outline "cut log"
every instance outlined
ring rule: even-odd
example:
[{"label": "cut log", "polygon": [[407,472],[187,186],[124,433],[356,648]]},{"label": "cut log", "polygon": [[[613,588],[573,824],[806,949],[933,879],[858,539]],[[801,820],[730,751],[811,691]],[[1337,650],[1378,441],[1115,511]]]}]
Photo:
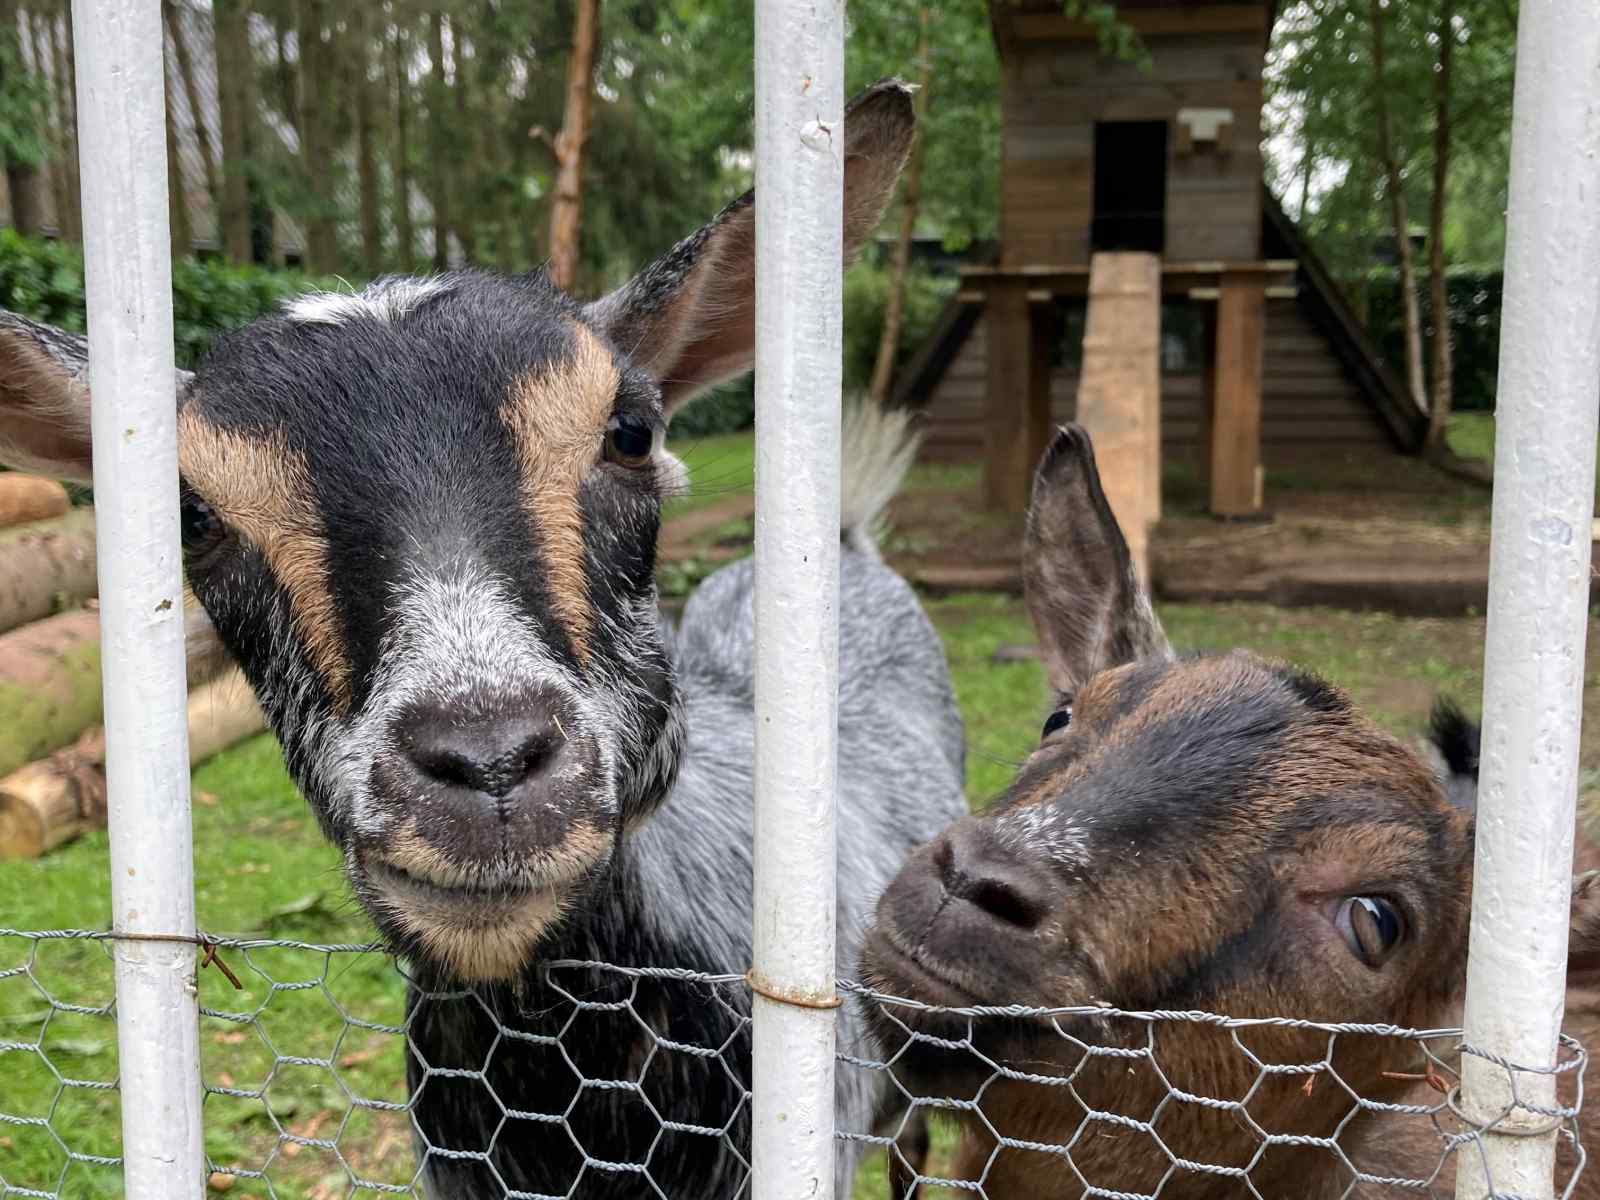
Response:
[{"label": "cut log", "polygon": [[0,529],[61,516],[71,508],[70,499],[64,487],[56,481],[16,472],[0,472]]},{"label": "cut log", "polygon": [[[61,609],[77,607],[97,592],[94,510],[85,507],[58,518],[0,529],[0,633],[46,618]],[[8,477],[0,474],[0,484]]]},{"label": "cut log", "polygon": [[[72,746],[25,766],[0,779],[0,858],[34,858],[91,830],[105,827],[107,816],[107,791],[104,767],[105,747],[104,730],[98,727],[85,732]],[[243,676],[236,669],[192,691],[188,701],[189,759],[192,766],[265,729],[265,720]]]},{"label": "cut log", "polygon": [[[65,613],[0,635],[0,776],[69,744],[102,719],[98,615],[92,609]],[[228,661],[202,611],[195,607],[186,614],[189,683],[192,687],[215,677]]]}]

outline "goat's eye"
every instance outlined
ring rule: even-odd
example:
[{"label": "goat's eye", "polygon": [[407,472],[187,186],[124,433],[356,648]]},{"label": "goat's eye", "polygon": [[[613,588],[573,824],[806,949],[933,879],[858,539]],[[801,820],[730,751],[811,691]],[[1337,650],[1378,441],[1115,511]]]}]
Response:
[{"label": "goat's eye", "polygon": [[1375,968],[1381,965],[1393,951],[1403,935],[1404,923],[1394,905],[1381,897],[1355,896],[1342,900],[1337,914],[1336,923],[1351,949],[1367,966]]},{"label": "goat's eye", "polygon": [[1045,721],[1041,735],[1041,741],[1071,724],[1072,712],[1070,707],[1064,707],[1053,712]]},{"label": "goat's eye", "polygon": [[604,456],[606,460],[628,468],[641,468],[651,460],[655,448],[656,434],[649,422],[623,413],[613,417],[607,426],[604,441]]},{"label": "goat's eye", "polygon": [[225,538],[226,528],[213,508],[185,485],[180,492],[180,531],[184,553],[191,558],[201,557],[217,546]]}]

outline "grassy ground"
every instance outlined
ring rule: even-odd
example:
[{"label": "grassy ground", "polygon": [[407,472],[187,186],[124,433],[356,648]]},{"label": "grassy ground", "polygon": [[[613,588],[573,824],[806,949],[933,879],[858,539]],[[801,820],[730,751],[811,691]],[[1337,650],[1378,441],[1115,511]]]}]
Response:
[{"label": "grassy ground", "polygon": [[[223,954],[244,988],[236,990],[214,966],[200,972],[202,1004],[222,1014],[202,1021],[203,1070],[208,1083],[243,1095],[211,1095],[206,1104],[206,1146],[215,1161],[262,1172],[265,1179],[235,1178],[228,1194],[322,1199],[350,1194],[350,1175],[386,1184],[404,1184],[412,1169],[405,1115],[366,1107],[365,1101],[404,1101],[400,1039],[382,1028],[401,1021],[401,982],[385,956],[275,949]],[[50,1189],[87,1200],[120,1194],[116,1172],[67,1157],[118,1152],[116,1093],[62,1082],[106,1083],[115,1080],[115,1034],[106,1010],[112,994],[109,959],[100,943],[0,938],[0,1187]],[[364,942],[371,930],[344,890],[336,856],[323,841],[284,772],[274,740],[264,736],[211,760],[194,776],[196,899],[201,926],[215,933],[325,943]],[[1416,731],[1435,694],[1447,691],[1475,710],[1480,690],[1481,619],[1425,620],[1245,605],[1164,607],[1161,614],[1180,649],[1222,649],[1241,644],[1313,667],[1346,686],[1381,723],[1402,734]],[[947,649],[969,733],[969,798],[978,806],[999,792],[1036,738],[1046,699],[1040,666],[1031,660],[993,663],[996,648],[1033,640],[1023,611],[1014,599],[972,594],[929,603]],[[94,833],[35,862],[0,863],[0,923],[19,929],[107,928],[107,837]],[[695,474],[696,494],[676,503],[683,512],[750,485],[753,466],[748,435],[675,445]],[[950,487],[940,468],[919,468],[909,489]],[[880,1165],[862,1179],[858,1200],[886,1195]],[[1600,747],[1585,745],[1585,766],[1600,767]]]},{"label": "grassy ground", "polygon": [[[365,1178],[402,1184],[411,1168],[405,1118],[352,1106],[352,1098],[403,1101],[400,1039],[356,1023],[397,1024],[401,983],[384,956],[276,950],[224,954],[246,989],[236,992],[214,967],[201,971],[202,1003],[235,1015],[204,1021],[203,1048],[207,1081],[221,1087],[262,1092],[261,1098],[210,1097],[206,1108],[207,1147],[215,1160],[264,1170],[278,1196],[314,1199],[347,1194],[344,1161]],[[332,854],[284,773],[273,739],[264,736],[211,761],[194,775],[197,905],[202,926],[213,932],[327,943],[365,941],[369,926],[346,897]],[[99,943],[0,940],[0,971],[27,965],[28,971],[0,980],[0,1042],[42,1043],[44,1054],[7,1053],[0,1076],[0,1112],[26,1117],[51,1115],[51,1129],[0,1126],[0,1179],[13,1186],[49,1188],[67,1163],[59,1138],[76,1154],[113,1154],[117,1145],[116,1100],[112,1092],[61,1087],[55,1076],[106,1082],[115,1076],[114,1031],[106,1016],[78,1014],[51,1005],[105,1006],[111,995],[109,962]],[[1181,648],[1214,649],[1243,644],[1309,664],[1347,685],[1380,721],[1399,732],[1415,731],[1435,691],[1449,691],[1476,706],[1482,621],[1417,620],[1253,606],[1172,606],[1161,613]],[[969,796],[978,805],[999,792],[1034,741],[1046,700],[1041,670],[1035,661],[991,663],[996,647],[1032,641],[1026,618],[1015,600],[963,595],[929,604],[947,647],[969,732]],[[0,863],[0,908],[8,925],[24,929],[107,927],[106,835],[95,833],[36,862]],[[113,1172],[73,1163],[65,1195],[99,1198],[118,1194]],[[266,1195],[265,1185],[240,1178],[230,1195]],[[317,1141],[337,1139],[338,1151],[297,1143],[282,1135]],[[857,1195],[885,1194],[876,1171]],[[329,1061],[334,1068],[285,1061],[289,1056]]]}]

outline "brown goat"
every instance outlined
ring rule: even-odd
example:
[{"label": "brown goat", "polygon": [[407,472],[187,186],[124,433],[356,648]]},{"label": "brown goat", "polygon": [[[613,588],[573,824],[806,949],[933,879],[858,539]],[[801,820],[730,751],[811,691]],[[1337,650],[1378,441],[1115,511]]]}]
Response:
[{"label": "brown goat", "polygon": [[[1027,600],[1057,699],[1037,748],[990,811],[960,820],[915,854],[882,898],[864,950],[863,976],[875,989],[932,1006],[1083,1006],[1438,1029],[1460,1022],[1473,865],[1473,791],[1361,716],[1343,692],[1310,674],[1245,653],[1175,656],[1136,577],[1081,428],[1063,428],[1036,473],[1024,558]],[[1439,1090],[1419,1080],[1423,1057],[1411,1039],[1266,1024],[1234,1029],[1198,1022],[1069,1016],[994,1018],[884,1007],[876,1031],[896,1077],[914,1096],[969,1099],[957,1176],[990,1200],[1155,1194],[1173,1200],[1403,1195],[1454,1195],[1455,1160],[1442,1161],[1454,1119]],[[1573,982],[1594,967],[1600,887],[1574,890]],[[1595,1026],[1596,1004],[1575,989],[1572,1028]],[[1475,775],[1476,730],[1459,722],[1456,743],[1471,743],[1471,762],[1449,765]],[[1432,1115],[1375,1110],[1358,1102],[1428,1105]],[[1589,1170],[1575,1195],[1600,1198],[1600,1170]],[[1441,1058],[1453,1050],[1452,1038],[1430,1043]],[[1370,1178],[1413,1179],[1403,1191]]]}]

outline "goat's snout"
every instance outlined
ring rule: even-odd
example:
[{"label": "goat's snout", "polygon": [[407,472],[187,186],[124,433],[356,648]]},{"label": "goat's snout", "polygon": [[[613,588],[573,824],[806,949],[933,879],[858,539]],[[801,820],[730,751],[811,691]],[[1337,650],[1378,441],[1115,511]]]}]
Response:
[{"label": "goat's snout", "polygon": [[918,851],[880,899],[877,926],[867,946],[868,967],[902,988],[909,978],[920,997],[936,1003],[986,1003],[996,996],[1023,994],[1043,973],[1047,960],[1052,915],[1060,909],[1063,885],[1048,859],[1014,845],[996,833],[992,823],[970,817],[956,823]]},{"label": "goat's snout", "polygon": [[567,700],[543,690],[488,706],[444,703],[409,705],[391,723],[389,744],[373,765],[374,796],[392,827],[410,829],[429,849],[427,863],[437,854],[445,866],[422,874],[452,879],[462,870],[485,885],[568,875],[581,864],[566,862],[580,842],[585,848],[579,858],[591,858],[592,843],[603,844],[607,790],[601,769],[599,747]]},{"label": "goat's snout", "polygon": [[1000,843],[983,822],[960,822],[939,836],[932,847],[931,862],[940,874],[940,882],[948,899],[975,911],[964,919],[1001,927],[1007,933],[1032,933],[1049,914],[1056,894],[1049,872]]},{"label": "goat's snout", "polygon": [[508,714],[463,718],[444,710],[412,710],[398,728],[400,744],[413,769],[423,778],[442,786],[482,794],[486,801],[505,802],[515,791],[557,768],[566,750],[566,736],[559,718],[545,706]]}]

